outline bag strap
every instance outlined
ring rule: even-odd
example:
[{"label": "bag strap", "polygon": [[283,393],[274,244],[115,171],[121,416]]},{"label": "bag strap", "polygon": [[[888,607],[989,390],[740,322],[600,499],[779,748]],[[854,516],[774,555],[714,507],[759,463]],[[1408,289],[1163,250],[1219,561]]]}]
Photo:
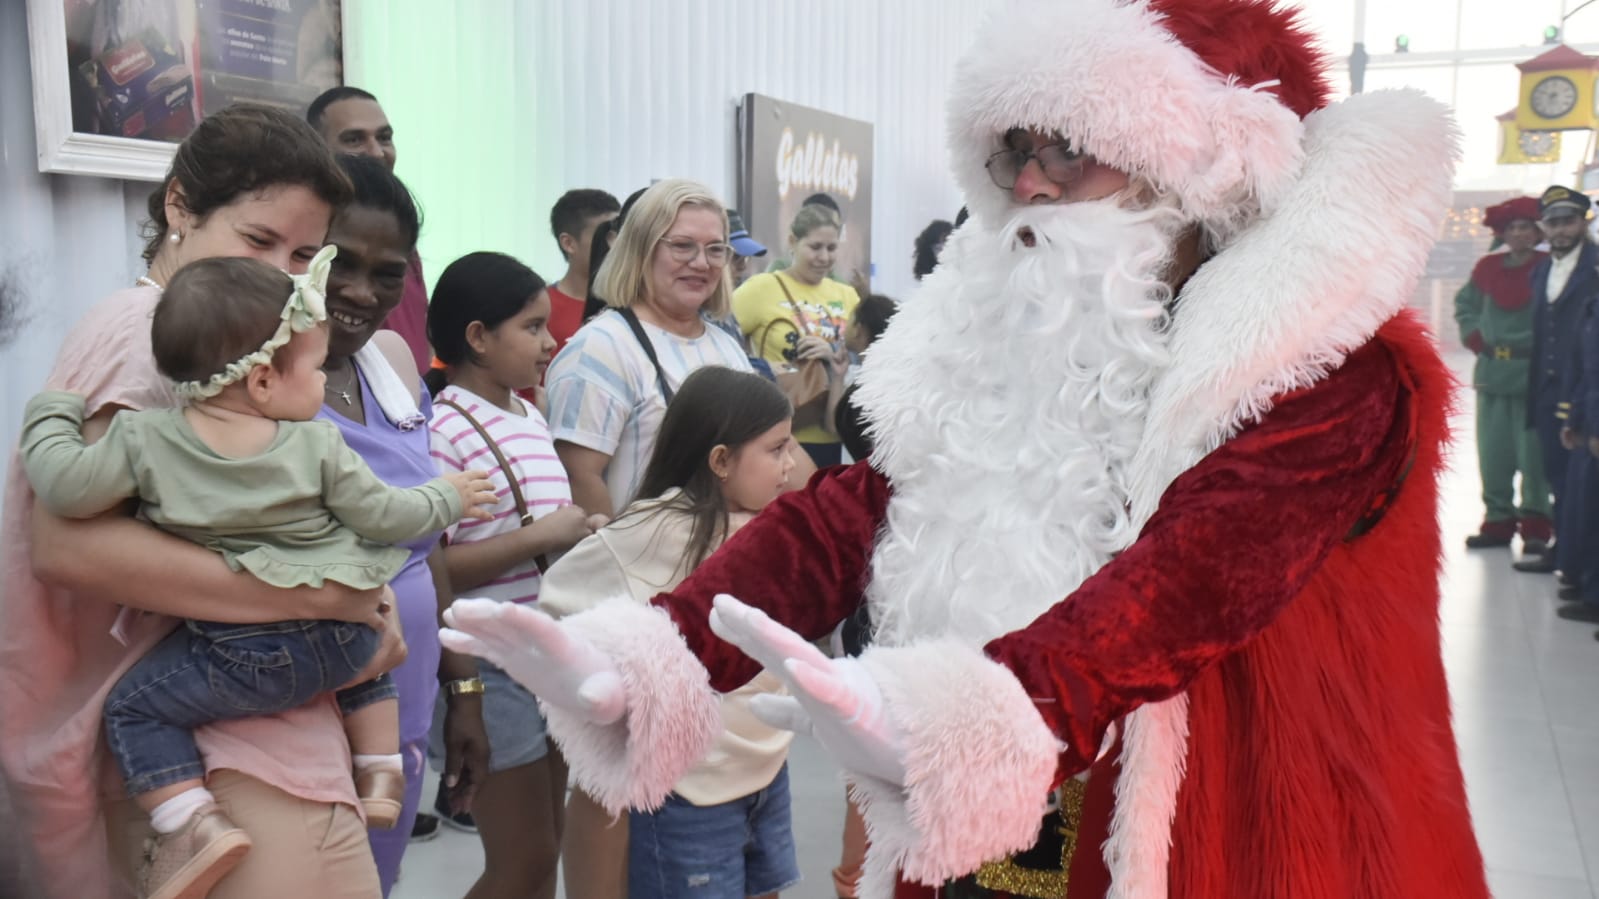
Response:
[{"label": "bag strap", "polygon": [[[482,424],[463,407],[447,397],[436,400],[436,405],[444,405],[456,411],[470,424],[483,440],[495,459],[507,480],[513,501],[520,518],[520,526],[525,527],[531,524],[534,519],[529,507],[521,490],[518,477],[496,442],[489,434]],[[548,568],[547,557],[540,553],[534,560],[541,573]]]},{"label": "bag strap", "polygon": [[806,336],[812,336],[814,332],[811,322],[800,304],[795,301],[785,282],[781,272],[774,272],[773,275],[782,290],[789,305],[794,312],[798,323],[796,330]]},{"label": "bag strap", "polygon": [[654,369],[656,374],[658,386],[666,403],[670,404],[675,392],[669,386],[664,371],[659,361],[652,343],[643,329],[642,325],[635,312],[630,307],[617,310],[627,323]]}]

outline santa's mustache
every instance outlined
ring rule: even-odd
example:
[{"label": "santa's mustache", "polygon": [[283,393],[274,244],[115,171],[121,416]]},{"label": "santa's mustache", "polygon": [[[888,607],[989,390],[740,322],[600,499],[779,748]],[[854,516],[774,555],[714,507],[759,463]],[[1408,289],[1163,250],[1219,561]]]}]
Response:
[{"label": "santa's mustache", "polygon": [[1174,206],[1163,204],[1132,210],[1113,200],[1018,208],[1010,218],[994,227],[974,222],[958,238],[960,282],[954,289],[963,293],[973,312],[991,327],[1014,333],[1056,331],[1086,317],[1158,314],[1169,294],[1163,279],[1186,224]]}]

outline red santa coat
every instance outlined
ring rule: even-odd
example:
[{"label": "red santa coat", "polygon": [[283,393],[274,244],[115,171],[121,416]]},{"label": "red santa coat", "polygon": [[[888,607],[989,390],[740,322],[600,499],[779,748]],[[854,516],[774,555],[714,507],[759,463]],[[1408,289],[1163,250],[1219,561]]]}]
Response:
[{"label": "red santa coat", "polygon": [[[1452,381],[1422,329],[1405,314],[1317,386],[1277,398],[1272,411],[1175,480],[1135,543],[1032,626],[989,644],[987,654],[1011,670],[1063,744],[1058,776],[1087,769],[1110,724],[1145,704],[1188,692],[1190,740],[1172,835],[1171,895],[1185,897],[1487,897],[1451,728],[1447,690],[1439,651],[1437,485]],[[713,635],[706,624],[714,595],[735,592],[810,639],[825,636],[861,603],[869,554],[892,492],[887,480],[864,464],[820,473],[805,490],[786,496],[751,523],[675,591],[659,598],[720,691],[733,689],[756,674],[756,663]],[[1116,772],[1114,753],[1096,766],[1071,876],[1072,898],[1105,896],[1108,876],[1098,849],[1106,837]],[[1377,508],[1383,513],[1368,533],[1351,535]]]},{"label": "red santa coat", "polygon": [[[1377,93],[1357,96],[1305,118],[1302,168],[1272,208],[1235,236],[1181,288],[1169,336],[1171,362],[1150,386],[1138,446],[1123,470],[1132,531],[1114,559],[1063,543],[1048,568],[1092,567],[985,642],[957,625],[863,655],[909,745],[906,786],[859,782],[873,843],[868,879],[890,862],[913,880],[936,883],[1029,844],[1049,785],[1092,764],[1115,722],[1121,741],[1095,770],[1073,873],[1072,898],[1487,896],[1450,727],[1438,629],[1436,484],[1452,383],[1419,325],[1402,310],[1421,270],[1448,196],[1452,130],[1444,110],[1417,94]],[[930,545],[912,513],[952,506],[917,476],[950,456],[937,442],[947,419],[1001,394],[964,392],[952,332],[975,327],[965,285],[998,284],[989,265],[1004,220],[974,208],[974,224],[953,236],[940,267],[871,353],[861,392],[886,431],[876,464],[827,472],[766,510],[651,612],[621,605],[566,621],[619,663],[630,699],[626,722],[594,728],[552,707],[549,730],[566,747],[574,779],[609,808],[654,806],[714,731],[714,686],[726,690],[752,677],[756,665],[706,628],[713,595],[727,591],[815,639],[857,609],[874,563],[873,599],[938,589],[938,577],[913,588],[883,580],[887,549]],[[963,601],[983,603],[981,532],[957,548]],[[1013,429],[1035,410],[981,407]],[[1047,430],[1090,446],[1096,435]],[[1028,540],[1029,553],[1049,554],[1051,542]],[[1051,471],[1032,445],[1031,471]],[[978,197],[980,163],[967,192]]]}]

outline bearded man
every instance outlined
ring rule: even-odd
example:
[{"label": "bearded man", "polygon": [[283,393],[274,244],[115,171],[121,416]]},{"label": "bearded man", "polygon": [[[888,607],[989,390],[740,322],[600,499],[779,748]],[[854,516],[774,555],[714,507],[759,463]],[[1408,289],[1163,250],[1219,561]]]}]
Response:
[{"label": "bearded man", "polygon": [[[618,600],[557,623],[532,610],[461,600],[447,616],[446,646],[490,657],[541,696],[576,781],[610,809],[654,807],[717,732],[716,695],[769,668],[793,695],[763,698],[757,712],[769,722],[812,731],[846,771],[866,816],[871,845],[862,896],[887,896],[894,879],[938,885],[1031,846],[1053,789],[1087,771],[1079,840],[1057,889],[1079,896],[1246,899],[1488,895],[1452,734],[1438,623],[1437,482],[1454,384],[1422,326],[1406,309],[1448,201],[1456,133],[1443,108],[1415,92],[1371,93],[1328,107],[1322,60],[1292,16],[1261,0],[1026,0],[997,12],[958,68],[949,105],[953,166],[973,216],[868,357],[859,392],[877,443],[870,463],[825,471],[760,514],[678,588],[646,607]],[[827,660],[810,645],[855,611],[864,594],[877,642],[858,659]]]}]

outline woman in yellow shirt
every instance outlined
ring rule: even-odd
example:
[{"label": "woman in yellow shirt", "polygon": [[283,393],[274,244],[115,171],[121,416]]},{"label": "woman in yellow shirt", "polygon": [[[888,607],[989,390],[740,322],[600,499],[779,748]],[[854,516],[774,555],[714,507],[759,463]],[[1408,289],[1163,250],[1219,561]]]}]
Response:
[{"label": "woman in yellow shirt", "polygon": [[[753,276],[733,294],[733,311],[754,355],[767,361],[778,371],[818,359],[826,366],[831,382],[840,385],[849,360],[843,337],[860,296],[853,287],[828,278],[838,253],[841,225],[837,212],[822,205],[803,206],[791,223],[789,241],[792,265],[785,270]],[[836,401],[837,390],[830,390],[796,411],[794,436],[819,468],[842,462],[841,443],[831,426],[830,399]]]}]

